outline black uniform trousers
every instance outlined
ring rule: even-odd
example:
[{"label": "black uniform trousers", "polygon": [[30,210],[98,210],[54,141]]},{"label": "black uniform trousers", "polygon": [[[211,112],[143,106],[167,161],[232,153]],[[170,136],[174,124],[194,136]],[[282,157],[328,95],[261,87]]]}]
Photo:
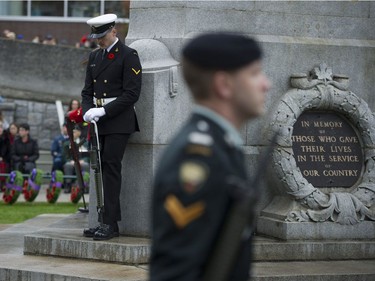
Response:
[{"label": "black uniform trousers", "polygon": [[113,225],[117,224],[121,219],[120,199],[119,199],[121,188],[121,180],[122,160],[130,134],[116,134],[100,135],[99,131],[99,139],[101,151],[101,159],[103,180],[104,200],[104,209],[103,220],[104,224]]}]

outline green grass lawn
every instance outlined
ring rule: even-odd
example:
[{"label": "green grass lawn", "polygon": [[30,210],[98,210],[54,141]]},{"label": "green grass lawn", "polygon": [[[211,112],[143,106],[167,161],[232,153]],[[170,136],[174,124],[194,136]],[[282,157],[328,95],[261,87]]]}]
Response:
[{"label": "green grass lawn", "polygon": [[47,202],[31,202],[33,203],[25,202],[17,202],[12,205],[8,205],[1,201],[0,202],[0,224],[10,224],[19,223],[39,215],[42,214],[52,213],[59,214],[69,214],[77,212],[78,208],[82,206],[82,204],[77,205],[69,202],[60,203],[56,203],[52,204]]}]

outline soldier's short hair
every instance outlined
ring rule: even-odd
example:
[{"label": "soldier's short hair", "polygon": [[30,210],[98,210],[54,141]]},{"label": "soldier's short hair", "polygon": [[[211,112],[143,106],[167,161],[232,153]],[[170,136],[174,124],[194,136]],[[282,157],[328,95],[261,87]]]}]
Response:
[{"label": "soldier's short hair", "polygon": [[182,69],[184,78],[192,93],[193,97],[197,100],[203,100],[209,97],[210,90],[210,86],[212,79],[213,75],[213,71],[203,69],[190,62],[187,59],[183,59],[182,64]]}]

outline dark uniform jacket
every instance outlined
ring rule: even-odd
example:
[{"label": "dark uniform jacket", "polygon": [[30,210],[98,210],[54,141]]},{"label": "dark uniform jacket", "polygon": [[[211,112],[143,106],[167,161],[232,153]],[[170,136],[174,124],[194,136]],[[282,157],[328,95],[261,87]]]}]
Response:
[{"label": "dark uniform jacket", "polygon": [[119,40],[111,49],[109,53],[102,59],[103,49],[97,49],[90,53],[86,74],[85,85],[82,91],[82,103],[83,115],[91,108],[95,107],[93,103],[93,97],[98,98],[117,98],[116,100],[104,106],[106,115],[100,118],[98,125],[99,134],[103,135],[116,133],[129,134],[139,130],[138,124],[135,112],[134,105],[137,101],[139,97],[141,88],[141,66],[137,52],[133,49],[128,47]]},{"label": "dark uniform jacket", "polygon": [[10,161],[10,142],[7,136],[3,135],[1,136],[0,137],[0,156],[3,160],[4,162],[9,163]]},{"label": "dark uniform jacket", "polygon": [[[39,157],[39,150],[38,146],[37,141],[33,139],[29,136],[28,140],[25,144],[22,140],[22,138],[18,138],[16,139],[11,147],[11,157],[13,164],[21,162],[30,162],[35,163],[35,162]],[[24,160],[24,156],[28,156],[28,160]]]},{"label": "dark uniform jacket", "polygon": [[[227,212],[234,201],[234,190],[228,183],[228,178],[232,176],[244,181],[248,178],[244,166],[244,155],[238,146],[233,145],[224,129],[215,122],[205,116],[195,113],[166,150],[160,164],[154,183],[152,215],[152,250],[150,266],[150,281],[168,281],[166,280],[183,281],[195,281],[200,280],[211,251],[222,226]],[[243,242],[241,255],[229,280],[248,280],[251,256],[250,237]]]}]

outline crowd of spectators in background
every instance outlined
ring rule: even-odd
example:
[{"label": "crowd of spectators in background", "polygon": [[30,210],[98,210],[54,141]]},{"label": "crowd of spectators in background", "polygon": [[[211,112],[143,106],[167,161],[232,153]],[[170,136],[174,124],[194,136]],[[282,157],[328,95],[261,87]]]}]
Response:
[{"label": "crowd of spectators in background", "polygon": [[[64,39],[63,38],[60,42],[57,38],[50,34],[48,34],[43,37],[38,35],[34,37],[30,42],[37,43],[48,45],[58,45],[56,44],[64,45],[68,45],[68,42]],[[80,39],[80,41],[75,43],[74,47],[78,48],[82,48],[93,49],[97,48],[97,44],[95,40],[93,39],[89,39],[87,35],[83,35]],[[17,34],[14,32],[7,29],[6,28],[3,32],[2,37],[6,39],[13,40],[24,40],[24,35],[22,34]]]},{"label": "crowd of spectators in background", "polygon": [[[9,124],[5,119],[0,110],[0,174],[5,174],[16,169],[24,174],[30,173],[36,166],[36,161],[39,157],[39,149],[37,140],[30,137],[30,127],[27,123],[19,124],[13,123]],[[71,146],[68,135],[66,123],[62,125],[60,134],[54,138],[51,145],[52,167],[51,172],[57,170],[63,171],[65,175],[75,175],[74,163],[71,151]],[[89,160],[87,156],[88,144],[86,139],[87,131],[87,123],[83,123],[74,125],[73,134],[74,142],[80,153],[86,152],[86,156],[80,157],[80,163],[83,171],[89,172]],[[78,109],[80,106],[80,101],[77,99],[71,99],[68,109],[68,112]],[[65,179],[64,184],[64,192],[68,194],[71,190],[73,179]],[[0,176],[0,190],[2,190],[6,181],[6,176]]]},{"label": "crowd of spectators in background", "polygon": [[[26,123],[20,124],[19,127],[16,123],[7,124],[6,120],[2,117],[2,113],[0,111],[0,174],[8,173],[12,170],[18,170],[24,173],[30,173],[32,169],[36,167],[36,161],[39,157],[39,150],[37,140],[34,140],[30,135],[30,126]],[[6,177],[2,176],[0,179],[0,187],[3,188],[5,183]]]},{"label": "crowd of spectators in background", "polygon": [[[68,135],[67,128],[66,124],[63,124],[60,135],[56,136],[52,143],[51,148],[51,153],[53,161],[52,171],[57,170],[62,170],[64,173],[64,175],[75,175],[75,170],[74,163],[70,148],[71,144]],[[87,124],[85,123],[75,124],[73,131],[74,142],[78,149],[77,149],[80,153],[88,151],[88,144],[86,139],[87,131]],[[81,107],[80,101],[76,99],[72,99],[69,104],[68,108],[68,112],[76,110]],[[89,172],[89,161],[88,157],[80,157],[80,162],[82,171]],[[73,183],[72,179],[68,178],[64,180],[64,193],[70,193]]]}]

